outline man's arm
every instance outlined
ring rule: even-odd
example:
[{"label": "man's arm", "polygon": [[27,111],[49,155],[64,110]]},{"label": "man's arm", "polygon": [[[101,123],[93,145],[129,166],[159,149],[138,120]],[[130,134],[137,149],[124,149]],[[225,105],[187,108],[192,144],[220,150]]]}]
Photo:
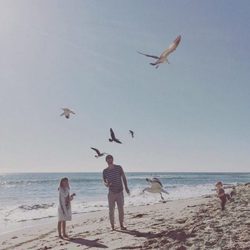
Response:
[{"label": "man's arm", "polygon": [[127,181],[125,174],[121,166],[121,175],[125,188],[125,189],[128,195],[129,193],[130,195],[130,192],[128,188]]}]

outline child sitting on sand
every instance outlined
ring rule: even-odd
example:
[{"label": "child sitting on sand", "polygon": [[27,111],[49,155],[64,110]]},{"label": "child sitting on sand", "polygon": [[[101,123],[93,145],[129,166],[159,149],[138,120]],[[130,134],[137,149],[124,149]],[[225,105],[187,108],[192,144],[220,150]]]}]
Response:
[{"label": "child sitting on sand", "polygon": [[230,195],[225,193],[224,188],[223,190],[223,185],[221,181],[220,181],[218,182],[217,182],[215,186],[216,186],[216,190],[217,194],[221,201],[221,210],[224,210],[225,209],[225,205],[227,200],[230,200]]},{"label": "child sitting on sand", "polygon": [[58,233],[60,238],[62,238],[61,230],[63,234],[63,237],[68,238],[68,236],[66,233],[66,221],[71,221],[72,217],[71,206],[71,201],[75,195],[75,193],[74,192],[71,196],[70,194],[70,190],[68,178],[67,179],[66,177],[61,179],[60,184],[58,189],[59,193],[59,197],[58,216]]}]

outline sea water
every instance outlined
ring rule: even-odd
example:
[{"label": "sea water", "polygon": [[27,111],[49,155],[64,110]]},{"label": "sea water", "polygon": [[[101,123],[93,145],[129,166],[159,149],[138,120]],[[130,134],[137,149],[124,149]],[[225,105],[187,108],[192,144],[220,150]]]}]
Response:
[{"label": "sea water", "polygon": [[[0,234],[21,228],[25,226],[48,222],[49,217],[56,219],[57,215],[58,199],[58,188],[59,182],[62,177],[68,177],[71,189],[71,193],[77,193],[72,204],[72,210],[73,214],[83,213],[107,209],[108,205],[107,200],[107,189],[103,184],[101,173],[16,173],[14,174],[0,174]],[[214,193],[214,184],[218,181],[229,184],[245,183],[250,181],[250,173],[156,173],[151,173],[142,172],[138,173],[126,173],[128,181],[128,185],[131,192],[130,196],[125,195],[125,206],[133,206],[158,203],[161,199],[159,194],[146,193],[142,193],[143,189],[149,186],[145,179],[155,177],[159,178],[163,185],[164,189],[168,191],[170,195],[162,194],[166,200],[173,200],[208,195]]]}]

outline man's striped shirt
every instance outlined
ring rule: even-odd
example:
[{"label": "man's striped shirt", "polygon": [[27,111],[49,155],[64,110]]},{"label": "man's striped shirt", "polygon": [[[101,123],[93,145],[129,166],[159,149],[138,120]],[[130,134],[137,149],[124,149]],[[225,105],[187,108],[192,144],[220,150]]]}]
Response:
[{"label": "man's striped shirt", "polygon": [[109,167],[103,170],[103,178],[105,182],[111,183],[111,185],[109,187],[109,191],[116,193],[123,191],[123,188],[122,179],[121,179],[123,171],[122,167],[118,165],[114,165],[114,167],[112,168]]}]

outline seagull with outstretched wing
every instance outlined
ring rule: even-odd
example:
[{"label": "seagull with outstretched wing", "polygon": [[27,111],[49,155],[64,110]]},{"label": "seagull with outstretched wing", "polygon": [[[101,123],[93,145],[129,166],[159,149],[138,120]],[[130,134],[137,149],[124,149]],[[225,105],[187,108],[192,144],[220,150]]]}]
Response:
[{"label": "seagull with outstretched wing", "polygon": [[142,53],[138,51],[138,53],[143,55],[149,57],[156,59],[157,59],[154,63],[150,63],[150,65],[155,66],[156,66],[157,69],[159,66],[159,64],[167,62],[169,63],[168,59],[167,58],[171,53],[175,51],[179,44],[181,40],[181,35],[179,35],[170,45],[166,50],[162,52],[162,53],[159,57],[157,56],[147,54],[143,53]]},{"label": "seagull with outstretched wing", "polygon": [[113,142],[113,141],[117,143],[122,144],[122,142],[118,139],[116,137],[112,128],[110,128],[110,134],[111,138],[109,138],[109,141],[112,142]]},{"label": "seagull with outstretched wing", "polygon": [[68,108],[62,108],[63,112],[60,116],[65,116],[65,118],[69,119],[70,118],[70,114],[75,114],[75,112],[74,112]]},{"label": "seagull with outstretched wing", "polygon": [[95,155],[96,158],[104,156],[106,154],[108,154],[103,152],[102,154],[98,149],[91,147],[91,149],[95,151],[97,154],[98,155]]},{"label": "seagull with outstretched wing", "polygon": [[163,195],[162,197],[162,193],[170,194],[168,192],[163,189],[163,185],[162,184],[158,178],[151,178],[153,179],[146,178],[146,181],[150,183],[151,185],[151,187],[146,188],[142,191],[145,192],[145,191],[149,192],[154,193],[159,193],[161,195],[161,199],[164,200]]}]

